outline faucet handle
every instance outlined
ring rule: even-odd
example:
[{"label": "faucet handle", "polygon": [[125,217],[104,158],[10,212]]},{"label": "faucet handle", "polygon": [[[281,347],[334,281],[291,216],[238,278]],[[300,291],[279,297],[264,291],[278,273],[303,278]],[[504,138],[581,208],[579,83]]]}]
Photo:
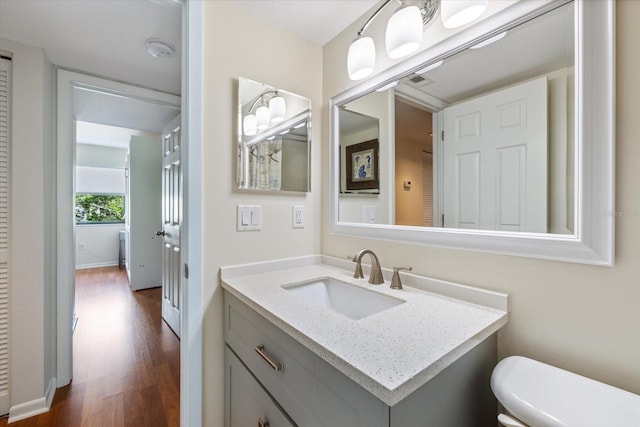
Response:
[{"label": "faucet handle", "polygon": [[393,274],[390,288],[392,289],[396,289],[400,290],[403,289],[399,272],[401,270],[413,271],[411,266],[406,266],[404,267],[393,267]]},{"label": "faucet handle", "polygon": [[356,264],[354,272],[353,277],[359,279],[364,278],[364,275],[362,269],[361,263],[357,261],[355,256],[347,256],[347,260],[348,259],[352,261],[357,263]]}]

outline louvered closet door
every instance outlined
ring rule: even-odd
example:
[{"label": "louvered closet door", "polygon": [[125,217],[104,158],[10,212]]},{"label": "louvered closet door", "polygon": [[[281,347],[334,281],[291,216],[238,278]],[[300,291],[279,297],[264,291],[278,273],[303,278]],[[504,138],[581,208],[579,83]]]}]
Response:
[{"label": "louvered closet door", "polygon": [[10,77],[11,61],[0,57],[0,414],[7,414],[9,410],[9,387],[8,326],[8,303],[9,271],[8,267],[9,245],[9,162],[9,126],[10,120],[9,115]]}]

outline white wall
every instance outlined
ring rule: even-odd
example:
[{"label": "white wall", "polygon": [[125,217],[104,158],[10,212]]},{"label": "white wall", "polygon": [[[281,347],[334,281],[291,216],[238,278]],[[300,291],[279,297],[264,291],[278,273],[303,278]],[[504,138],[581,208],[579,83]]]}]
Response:
[{"label": "white wall", "polygon": [[13,69],[11,181],[10,304],[10,382],[11,416],[30,408],[41,408],[46,390],[54,374],[55,364],[55,305],[54,290],[55,264],[54,237],[55,205],[53,153],[52,96],[53,91],[52,68],[42,50],[6,40],[0,38],[0,49],[13,53]]},{"label": "white wall", "polygon": [[119,232],[125,230],[125,226],[123,222],[122,224],[100,224],[76,225],[76,269],[112,266],[118,265],[119,261]]},{"label": "white wall", "polygon": [[[633,0],[618,0],[616,4],[617,52],[616,201],[616,265],[612,268],[479,253],[474,252],[330,235],[328,172],[323,175],[323,219],[322,252],[329,255],[342,256],[361,247],[368,247],[377,253],[383,266],[411,265],[417,273],[508,293],[510,297],[510,321],[499,335],[499,357],[518,354],[532,357],[640,394],[640,338],[638,327],[640,320],[640,261],[640,185],[640,169],[637,165],[640,153],[637,137],[640,133],[640,122],[636,118],[640,103],[637,95],[640,91],[640,59],[637,54],[637,42],[640,38],[640,2]],[[325,106],[331,97],[353,85],[348,78],[344,64],[348,47],[361,23],[350,28],[324,47],[324,73],[323,88]],[[323,171],[328,171],[328,119],[323,125]],[[370,32],[378,40],[384,40],[383,28],[372,26]],[[391,64],[382,52],[377,72]]]},{"label": "white wall", "polygon": [[[204,426],[222,426],[224,397],[222,291],[219,285],[218,271],[220,266],[318,253],[320,249],[320,196],[321,118],[324,114],[322,99],[322,48],[253,15],[250,10],[235,5],[231,2],[211,2],[204,2],[203,33],[203,73],[204,79],[203,102],[203,231],[203,301],[205,313],[203,328],[203,396]],[[236,133],[238,126],[236,122],[237,80],[239,76],[262,82],[310,98],[312,103],[312,132],[311,193],[283,194],[235,191]],[[237,204],[256,204],[262,206],[263,230],[255,232],[236,232],[236,208]],[[291,229],[292,204],[304,205],[305,229]]]}]

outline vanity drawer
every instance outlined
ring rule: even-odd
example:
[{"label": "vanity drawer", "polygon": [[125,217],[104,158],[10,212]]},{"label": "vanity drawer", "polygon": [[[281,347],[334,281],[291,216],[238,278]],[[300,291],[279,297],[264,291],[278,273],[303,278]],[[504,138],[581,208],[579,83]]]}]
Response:
[{"label": "vanity drawer", "polygon": [[388,426],[389,416],[389,407],[307,349],[245,304],[225,291],[225,341],[259,381],[278,402],[297,425],[307,427],[367,427]]},{"label": "vanity drawer", "polygon": [[294,425],[235,355],[227,346],[225,352],[225,391],[228,398],[225,403],[225,427],[267,426],[272,427],[296,427]]}]

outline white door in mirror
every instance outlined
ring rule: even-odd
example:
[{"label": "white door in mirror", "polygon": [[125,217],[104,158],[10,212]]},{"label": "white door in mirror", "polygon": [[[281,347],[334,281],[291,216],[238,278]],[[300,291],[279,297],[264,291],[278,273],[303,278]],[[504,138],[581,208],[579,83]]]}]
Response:
[{"label": "white door in mirror", "polygon": [[543,77],[464,102],[445,109],[444,170],[444,215],[445,227],[547,233],[547,78]]}]

